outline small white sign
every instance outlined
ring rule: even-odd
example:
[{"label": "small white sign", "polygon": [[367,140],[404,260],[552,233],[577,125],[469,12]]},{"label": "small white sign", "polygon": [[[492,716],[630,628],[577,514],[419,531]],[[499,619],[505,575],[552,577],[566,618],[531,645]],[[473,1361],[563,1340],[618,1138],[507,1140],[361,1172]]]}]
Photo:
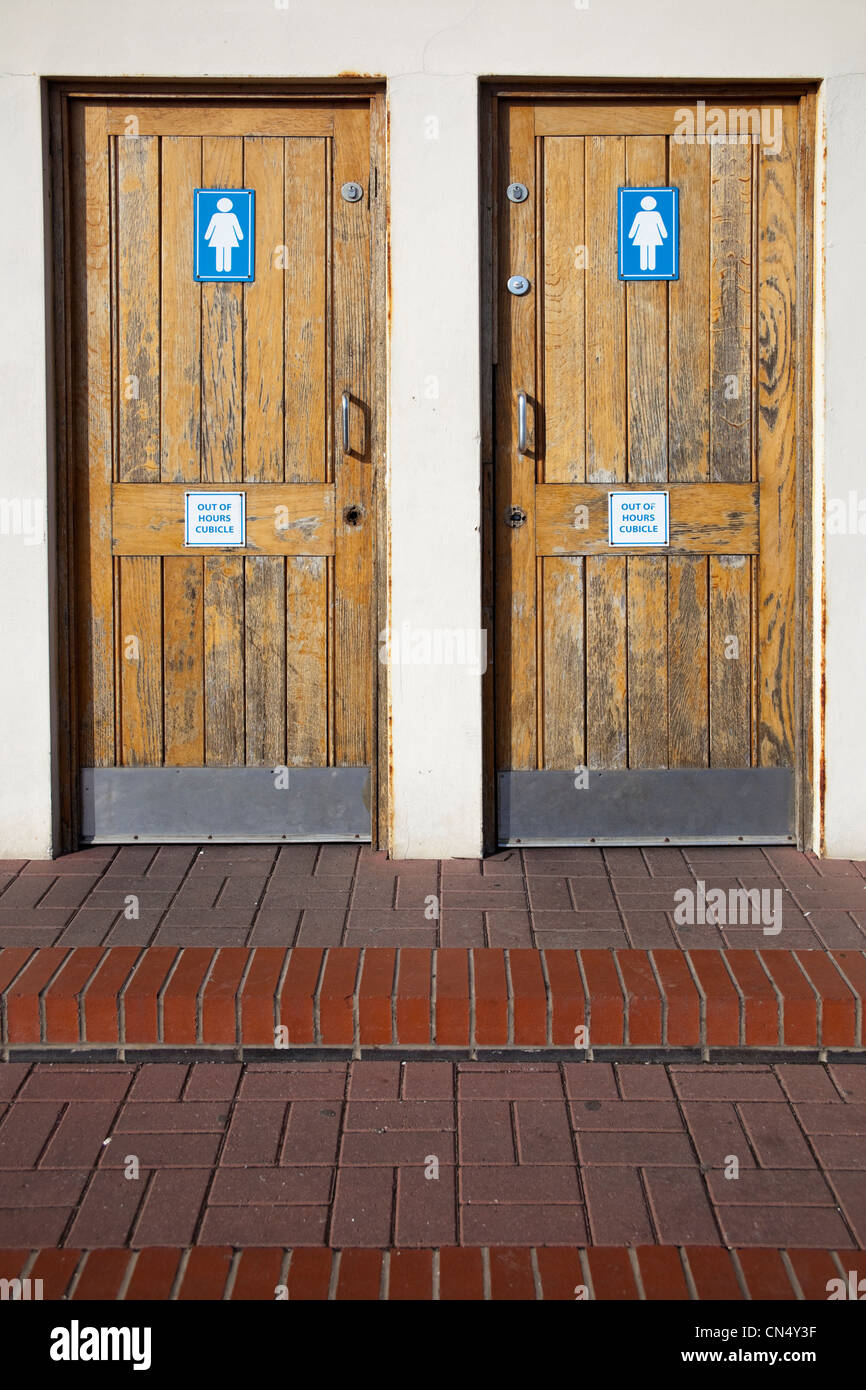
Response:
[{"label": "small white sign", "polygon": [[609,492],[609,542],[610,546],[635,547],[661,547],[669,545],[669,493],[660,491]]},{"label": "small white sign", "polygon": [[185,493],[185,545],[214,547],[237,546],[243,547],[245,543],[245,492],[197,491]]}]

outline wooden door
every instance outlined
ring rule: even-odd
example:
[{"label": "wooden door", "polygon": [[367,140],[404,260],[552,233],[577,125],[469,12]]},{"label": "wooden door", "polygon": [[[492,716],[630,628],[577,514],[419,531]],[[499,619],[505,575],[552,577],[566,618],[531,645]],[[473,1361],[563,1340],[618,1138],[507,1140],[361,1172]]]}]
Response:
[{"label": "wooden door", "polygon": [[[500,840],[505,843],[781,841],[794,840],[800,685],[797,584],[799,463],[797,362],[803,350],[800,132],[797,101],[771,102],[778,113],[775,146],[746,139],[683,139],[683,103],[534,103],[528,100],[500,103],[496,170],[498,355],[496,365],[494,502],[495,574],[495,730]],[[645,186],[680,190],[679,279],[623,282],[617,260],[617,190]],[[608,540],[608,493],[615,488],[665,491],[669,495],[670,544],[650,550],[613,549]],[[529,279],[529,291],[515,296],[506,283],[515,274]],[[520,448],[518,396],[526,395],[524,448]],[[515,182],[529,192],[520,202],[505,196]]]},{"label": "wooden door", "polygon": [[[76,423],[71,463],[74,522],[74,631],[82,838],[92,840],[370,838],[371,772],[374,761],[374,448],[371,286],[373,203],[378,195],[378,174],[371,162],[369,101],[86,102],[70,103],[70,246],[73,397]],[[255,272],[251,283],[197,283],[193,262],[193,197],[196,188],[255,190]],[[243,491],[247,532],[242,548],[191,548],[184,543],[184,495],[191,489]],[[348,183],[360,184],[362,197],[349,202],[340,191]]]}]

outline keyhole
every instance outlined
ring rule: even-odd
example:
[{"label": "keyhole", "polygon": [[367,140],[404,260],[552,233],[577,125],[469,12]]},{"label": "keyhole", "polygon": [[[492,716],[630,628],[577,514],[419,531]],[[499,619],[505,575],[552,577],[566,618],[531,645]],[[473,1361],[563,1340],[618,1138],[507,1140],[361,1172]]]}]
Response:
[{"label": "keyhole", "polygon": [[363,509],[357,505],[351,505],[344,510],[344,519],[346,523],[351,526],[359,526],[363,517]]}]

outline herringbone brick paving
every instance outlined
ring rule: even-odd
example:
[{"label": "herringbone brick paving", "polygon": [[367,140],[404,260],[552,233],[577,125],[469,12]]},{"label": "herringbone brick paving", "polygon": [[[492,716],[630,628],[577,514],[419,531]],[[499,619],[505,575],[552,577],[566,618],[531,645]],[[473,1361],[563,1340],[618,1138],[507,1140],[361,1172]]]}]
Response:
[{"label": "herringbone brick paving", "polygon": [[[484,860],[392,861],[364,846],[326,844],[93,847],[52,861],[0,861],[0,946],[193,945],[221,946],[560,947],[866,949],[866,862],[820,860],[789,847],[579,848],[510,849]],[[781,893],[782,931],[772,935],[751,921],[729,925],[675,923],[676,891],[700,881],[727,894],[739,888]]]},{"label": "herringbone brick paving", "polygon": [[714,1247],[849,1250],[866,1247],[866,1067],[858,1065],[696,1066],[588,1063],[516,1065],[476,1063],[363,1061],[351,1063],[98,1065],[5,1063],[0,1072],[0,1247],[16,1250],[192,1247],[245,1247],[426,1250],[432,1247]]}]

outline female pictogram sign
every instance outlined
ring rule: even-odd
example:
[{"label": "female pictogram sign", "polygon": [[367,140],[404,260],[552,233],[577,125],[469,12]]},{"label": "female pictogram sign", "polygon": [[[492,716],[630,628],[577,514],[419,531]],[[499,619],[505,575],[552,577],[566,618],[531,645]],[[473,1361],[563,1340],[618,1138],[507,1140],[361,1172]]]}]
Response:
[{"label": "female pictogram sign", "polygon": [[673,280],[678,278],[678,189],[670,187],[660,188],[619,188],[618,193],[618,256],[619,278],[623,280]]},{"label": "female pictogram sign", "polygon": [[194,278],[198,281],[252,282],[254,275],[254,191],[249,189],[195,189],[194,194]]}]

